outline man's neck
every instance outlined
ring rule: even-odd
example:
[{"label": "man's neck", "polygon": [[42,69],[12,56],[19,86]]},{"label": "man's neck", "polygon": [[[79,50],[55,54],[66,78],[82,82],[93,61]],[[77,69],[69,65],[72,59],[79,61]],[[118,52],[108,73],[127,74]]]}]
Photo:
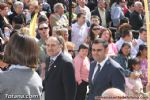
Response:
[{"label": "man's neck", "polygon": [[83,4],[78,5],[83,8],[86,6]]},{"label": "man's neck", "polygon": [[77,24],[81,27],[84,23],[77,22]]},{"label": "man's neck", "polygon": [[55,13],[57,15],[61,17],[63,14]]},{"label": "man's neck", "polygon": [[106,59],[107,59],[107,56],[106,56],[101,60],[96,62],[101,63]]},{"label": "man's neck", "polygon": [[148,41],[143,40],[145,39],[140,38],[141,41],[146,42]]}]

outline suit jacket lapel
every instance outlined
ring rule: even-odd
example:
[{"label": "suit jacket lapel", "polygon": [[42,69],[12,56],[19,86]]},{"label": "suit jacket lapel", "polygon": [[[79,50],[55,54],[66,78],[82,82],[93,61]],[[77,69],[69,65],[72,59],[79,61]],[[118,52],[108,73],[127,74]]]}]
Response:
[{"label": "suit jacket lapel", "polygon": [[100,14],[98,9],[97,7],[96,12],[98,15],[98,16],[100,19],[101,20]]},{"label": "suit jacket lapel", "polygon": [[100,74],[106,71],[109,63],[110,63],[110,62],[109,58],[105,63],[104,65],[98,74],[97,77],[96,76],[93,82],[93,84],[95,84],[97,80],[100,76]]},{"label": "suit jacket lapel", "polygon": [[[56,59],[53,64],[50,66],[51,68],[49,69],[49,61],[50,61],[49,57],[46,59],[46,64],[47,66],[46,67],[48,67],[46,68],[46,75],[45,75],[45,80],[47,80],[51,72],[53,72],[55,70],[55,68],[60,66],[56,66],[59,62],[62,56],[62,53]],[[49,69],[49,70],[48,69]]]},{"label": "suit jacket lapel", "polygon": [[96,61],[94,61],[92,65],[91,63],[90,69],[89,78],[90,83],[92,83],[92,78],[96,64]]}]

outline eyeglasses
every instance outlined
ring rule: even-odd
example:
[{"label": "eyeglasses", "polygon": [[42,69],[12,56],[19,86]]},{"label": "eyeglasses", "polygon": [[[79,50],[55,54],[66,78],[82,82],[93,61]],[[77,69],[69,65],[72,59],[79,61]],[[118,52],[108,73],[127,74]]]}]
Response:
[{"label": "eyeglasses", "polygon": [[100,28],[93,28],[93,30],[100,30]]},{"label": "eyeglasses", "polygon": [[68,52],[74,52],[74,50],[68,50]]},{"label": "eyeglasses", "polygon": [[48,27],[41,27],[43,28],[39,28],[39,30],[48,29]]}]

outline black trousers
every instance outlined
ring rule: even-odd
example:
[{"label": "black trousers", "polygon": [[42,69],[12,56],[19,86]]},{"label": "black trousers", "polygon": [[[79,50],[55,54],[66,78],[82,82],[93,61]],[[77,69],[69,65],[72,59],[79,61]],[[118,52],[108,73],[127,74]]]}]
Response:
[{"label": "black trousers", "polygon": [[76,99],[74,100],[85,100],[87,89],[88,82],[82,80],[82,83],[79,85],[77,87]]}]

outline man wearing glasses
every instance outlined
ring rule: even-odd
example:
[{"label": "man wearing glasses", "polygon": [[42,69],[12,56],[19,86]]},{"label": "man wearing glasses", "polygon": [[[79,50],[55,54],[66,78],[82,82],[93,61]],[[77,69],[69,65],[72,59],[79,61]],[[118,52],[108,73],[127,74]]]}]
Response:
[{"label": "man wearing glasses", "polygon": [[123,91],[124,91],[124,87],[125,83],[124,75],[122,74],[122,70],[123,70],[119,64],[107,56],[108,48],[108,43],[104,40],[100,38],[98,38],[94,40],[92,46],[92,55],[95,61],[91,63],[90,67],[89,80],[89,92],[88,99],[86,100],[94,100],[99,96],[101,96],[102,92],[106,90],[107,89],[112,87],[117,88]]}]

